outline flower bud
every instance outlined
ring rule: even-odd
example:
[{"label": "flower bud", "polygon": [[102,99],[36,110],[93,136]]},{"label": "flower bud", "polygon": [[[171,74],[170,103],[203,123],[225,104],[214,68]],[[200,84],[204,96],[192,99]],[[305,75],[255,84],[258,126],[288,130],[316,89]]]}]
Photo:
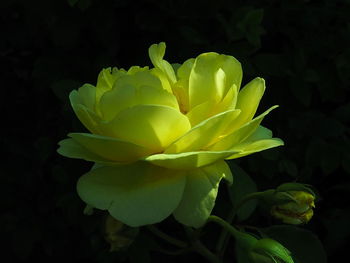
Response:
[{"label": "flower bud", "polygon": [[295,225],[307,223],[311,219],[313,215],[313,209],[315,206],[314,204],[315,196],[310,193],[302,191],[290,191],[286,192],[293,198],[291,201],[285,203],[272,206],[270,211],[271,215],[278,219],[282,220],[282,222]]},{"label": "flower bud", "polygon": [[121,222],[108,215],[105,221],[104,229],[105,239],[110,245],[110,251],[118,251],[127,247],[134,241],[134,239],[138,233],[138,228],[135,228],[129,227],[125,225]]},{"label": "flower bud", "polygon": [[292,263],[294,262],[291,256],[291,255],[290,251],[281,244],[278,242],[272,239],[268,238],[265,238],[258,240],[255,244],[249,251],[249,256],[253,263],[274,263],[278,262],[283,263]]}]

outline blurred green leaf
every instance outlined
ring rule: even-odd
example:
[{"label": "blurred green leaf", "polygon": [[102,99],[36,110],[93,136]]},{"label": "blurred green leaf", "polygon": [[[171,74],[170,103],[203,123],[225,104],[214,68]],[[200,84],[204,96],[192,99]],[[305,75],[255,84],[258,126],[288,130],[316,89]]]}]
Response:
[{"label": "blurred green leaf", "polygon": [[[237,206],[240,202],[247,194],[252,193],[258,191],[255,183],[246,172],[237,165],[231,162],[229,163],[234,178],[233,183],[229,188],[229,194],[233,207]],[[241,221],[247,219],[254,211],[256,207],[257,203],[255,200],[251,200],[240,208],[237,213],[238,220]]]},{"label": "blurred green leaf", "polygon": [[271,238],[276,240],[286,247],[287,249],[291,251],[295,263],[327,263],[327,257],[323,247],[320,241],[316,235],[309,231],[298,227],[293,226],[281,225],[278,225],[267,228],[262,231]]}]

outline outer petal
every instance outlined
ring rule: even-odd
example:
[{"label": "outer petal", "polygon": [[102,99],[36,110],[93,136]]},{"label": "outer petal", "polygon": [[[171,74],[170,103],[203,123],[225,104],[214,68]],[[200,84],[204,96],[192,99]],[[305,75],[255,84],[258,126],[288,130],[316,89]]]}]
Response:
[{"label": "outer petal", "polygon": [[72,158],[83,159],[87,161],[89,161],[106,164],[107,165],[116,165],[117,163],[109,161],[100,156],[89,151],[78,143],[72,139],[65,139],[61,141],[60,140],[59,145],[60,146],[57,151],[57,152],[62,155],[66,157]]},{"label": "outer petal", "polygon": [[[212,151],[216,151],[232,149],[237,144],[241,142],[251,135],[259,126],[263,119],[269,112],[278,107],[277,105],[272,107],[254,119],[225,137],[213,145],[208,148]],[[236,123],[233,123],[234,127],[231,127],[231,129],[235,127]]]},{"label": "outer petal", "polygon": [[281,139],[277,138],[273,138],[271,139],[266,139],[254,141],[247,141],[235,146],[233,149],[235,149],[240,152],[235,154],[234,154],[227,158],[225,159],[234,159],[238,158],[258,152],[272,148],[284,145],[284,143]]},{"label": "outer petal", "polygon": [[85,133],[71,133],[67,135],[72,138],[90,152],[96,154],[106,160],[120,162],[130,162],[135,161],[142,157],[152,154],[152,152],[148,149],[139,145],[109,137],[91,134]]},{"label": "outer petal", "polygon": [[128,225],[135,227],[143,225],[157,223],[169,216],[178,205],[182,197],[184,188],[186,181],[186,177],[182,172],[161,168],[142,162],[124,166],[114,167],[103,167],[94,169],[80,178],[77,185],[78,194],[84,202],[96,208],[104,210],[108,210],[111,215],[118,220]]},{"label": "outer petal", "polygon": [[99,116],[93,111],[84,105],[82,100],[79,95],[78,91],[74,90],[69,94],[71,105],[76,115],[81,122],[87,129],[93,133],[100,133],[100,131],[98,125],[101,120]]},{"label": "outer petal", "polygon": [[161,69],[167,76],[168,78],[170,83],[173,84],[176,82],[176,78],[174,70],[172,66],[165,60],[163,60],[165,53],[166,46],[164,42],[162,42],[158,44],[153,44],[149,49],[149,55],[153,65],[157,68]]},{"label": "outer petal", "polygon": [[252,120],[252,119],[255,114],[261,99],[264,93],[265,89],[265,83],[264,79],[260,78],[256,78],[251,81],[239,92],[236,107],[237,109],[241,109],[242,113],[241,114],[237,120],[237,125],[241,125]]},{"label": "outer petal", "polygon": [[192,169],[209,165],[218,161],[226,158],[237,152],[236,150],[228,151],[206,151],[190,152],[175,154],[158,154],[152,155],[143,159],[143,160],[151,163],[158,166],[165,167],[171,169],[181,169],[179,170],[188,169]]},{"label": "outer petal", "polygon": [[188,171],[187,180],[182,200],[179,205],[173,213],[176,220],[183,224],[194,227],[201,227],[206,221],[214,206],[220,180],[224,177],[228,177],[232,176],[228,166],[224,161],[220,161],[208,166]]},{"label": "outer petal", "polygon": [[198,151],[204,148],[214,142],[222,133],[227,127],[239,114],[241,110],[230,110],[232,111],[227,111],[214,116],[202,122],[193,128],[169,146],[163,153],[177,153],[193,151]]},{"label": "outer petal", "polygon": [[158,105],[138,105],[131,108],[125,109],[118,114],[115,119],[105,125],[104,130],[107,134],[104,135],[117,138],[121,140],[130,142],[147,148],[154,152],[162,152],[164,148],[188,131],[190,128],[190,124],[186,116],[178,111],[170,107]]},{"label": "outer petal", "polygon": [[85,84],[77,90],[79,91],[77,92],[79,97],[80,103],[81,104],[85,106],[90,110],[94,111],[95,107],[96,97],[96,89],[93,85],[87,84]]}]

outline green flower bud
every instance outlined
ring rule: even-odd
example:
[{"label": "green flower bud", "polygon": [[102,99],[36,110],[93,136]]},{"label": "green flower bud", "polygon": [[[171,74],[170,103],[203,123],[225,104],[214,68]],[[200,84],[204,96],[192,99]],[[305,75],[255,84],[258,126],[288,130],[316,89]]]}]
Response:
[{"label": "green flower bud", "polygon": [[291,255],[290,251],[281,244],[278,242],[272,239],[268,238],[265,238],[258,240],[254,245],[249,251],[249,256],[253,263],[259,263],[293,263],[294,262],[291,256]]},{"label": "green flower bud", "polygon": [[315,196],[307,192],[301,191],[289,191],[288,194],[292,196],[293,200],[289,202],[282,204],[272,206],[270,211],[271,215],[278,219],[282,220],[282,222],[289,224],[293,224],[295,225],[307,223],[311,219],[313,215],[313,209],[315,206],[314,202]]}]

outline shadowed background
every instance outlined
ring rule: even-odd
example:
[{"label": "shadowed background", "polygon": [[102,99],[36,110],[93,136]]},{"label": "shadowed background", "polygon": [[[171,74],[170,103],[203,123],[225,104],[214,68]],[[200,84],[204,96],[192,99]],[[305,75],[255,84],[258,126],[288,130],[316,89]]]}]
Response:
[{"label": "shadowed background", "polygon": [[[350,235],[350,208],[348,203],[350,163],[349,115],[350,43],[350,1],[279,1],[275,0],[227,1],[144,0],[140,1],[112,0],[100,1],[94,0],[28,1],[4,0],[0,2],[1,13],[0,22],[1,36],[0,45],[2,96],[2,134],[1,139],[2,163],[0,200],[1,204],[0,233],[5,242],[3,257],[13,262],[45,261],[52,262],[169,262],[202,260],[199,256],[192,254],[174,257],[157,253],[158,245],[150,233],[143,229],[129,250],[111,253],[102,233],[103,213],[98,212],[91,216],[83,216],[84,205],[75,192],[76,180],[91,167],[91,163],[64,158],[56,154],[57,142],[65,137],[67,133],[84,129],[74,115],[68,100],[68,93],[85,83],[95,84],[99,72],[103,67],[114,66],[127,68],[133,65],[150,65],[147,50],[151,44],[165,41],[167,45],[165,60],[180,63],[203,52],[212,51],[232,55],[243,63],[243,85],[256,76],[265,77],[267,88],[258,112],[276,103],[281,106],[264,120],[265,125],[286,142],[284,147],[249,156],[235,162],[255,181],[259,190],[264,190],[288,181],[295,181],[314,185],[321,196],[312,221],[303,228],[313,231],[321,240],[331,263],[338,256],[345,255]],[[224,216],[229,200],[226,188],[221,186],[215,212]],[[258,210],[247,222],[259,227],[267,227],[270,221]],[[208,226],[207,234],[203,238],[209,247],[214,247],[218,228]],[[178,233],[182,231],[170,217],[160,225],[164,231]],[[227,252],[232,258],[234,253],[232,249]],[[312,258],[305,263],[313,263]]]}]

